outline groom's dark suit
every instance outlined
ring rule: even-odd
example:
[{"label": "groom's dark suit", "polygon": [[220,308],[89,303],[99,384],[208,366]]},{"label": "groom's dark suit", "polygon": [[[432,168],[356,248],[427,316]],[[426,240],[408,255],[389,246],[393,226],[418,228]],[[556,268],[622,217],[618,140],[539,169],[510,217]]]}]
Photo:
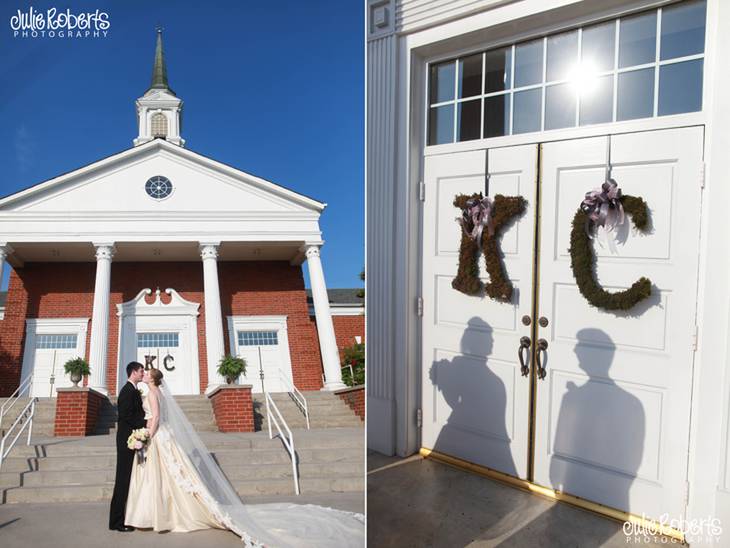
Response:
[{"label": "groom's dark suit", "polygon": [[132,431],[145,426],[144,412],[140,393],[131,382],[127,382],[119,393],[117,405],[118,409],[118,425],[116,437],[117,451],[117,457],[115,483],[110,510],[109,529],[116,529],[124,526],[125,514],[134,455],[134,451],[127,448],[127,441]]}]

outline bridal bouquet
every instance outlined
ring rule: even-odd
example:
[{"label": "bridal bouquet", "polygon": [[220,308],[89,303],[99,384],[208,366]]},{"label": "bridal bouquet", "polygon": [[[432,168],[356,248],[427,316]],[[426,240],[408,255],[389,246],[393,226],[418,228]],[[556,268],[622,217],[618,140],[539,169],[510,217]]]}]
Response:
[{"label": "bridal bouquet", "polygon": [[149,430],[146,428],[141,428],[133,430],[127,441],[127,447],[131,450],[136,451],[139,465],[145,461],[145,450],[149,441]]}]

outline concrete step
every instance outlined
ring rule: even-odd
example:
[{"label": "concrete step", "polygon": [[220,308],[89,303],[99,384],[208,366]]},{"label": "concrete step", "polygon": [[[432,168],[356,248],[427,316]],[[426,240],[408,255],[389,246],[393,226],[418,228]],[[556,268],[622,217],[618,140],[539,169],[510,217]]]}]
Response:
[{"label": "concrete step", "polygon": [[[359,492],[364,490],[364,480],[362,476],[353,476],[351,477],[323,478],[314,478],[300,477],[300,488],[302,493],[343,492]],[[293,479],[269,479],[263,482],[255,480],[249,480],[245,481],[235,480],[232,483],[238,494],[243,497],[257,495],[273,495],[293,493],[294,489]]]},{"label": "concrete step", "polygon": [[59,486],[27,487],[8,489],[4,492],[4,503],[34,503],[67,502],[97,501],[110,500],[113,492],[113,483],[104,483],[104,484],[70,486],[63,485]]},{"label": "concrete step", "polygon": [[[4,503],[88,502],[110,500],[113,490],[113,482],[88,485],[64,485],[9,488],[4,491]],[[365,480],[361,477],[321,478],[300,478],[300,486],[302,493],[325,493],[363,492]],[[281,495],[294,493],[293,479],[268,479],[264,482],[254,481],[233,481],[233,485],[240,497],[259,495]]]},{"label": "concrete step", "polygon": [[[95,501],[110,499],[113,483],[116,459],[115,435],[80,438],[35,438],[32,446],[19,446],[13,449],[13,455],[4,461],[0,475],[0,500],[10,503],[32,502]],[[293,494],[294,488],[290,458],[279,438],[269,439],[265,433],[239,433],[201,432],[201,437],[241,496]],[[301,489],[303,493],[339,493],[364,491],[364,443],[362,427],[336,429],[294,430]]]},{"label": "concrete step", "polygon": [[[115,467],[106,467],[88,470],[49,470],[27,471],[21,474],[6,472],[0,473],[0,487],[4,488],[21,486],[27,487],[92,485],[113,482],[115,474]],[[224,472],[229,481],[235,482],[239,481],[244,484],[253,480],[272,479],[293,479],[291,462],[262,465],[229,465],[224,467]],[[301,477],[323,479],[349,477],[364,477],[364,464],[360,462],[338,462],[336,463],[307,463],[299,465],[298,470]]]}]

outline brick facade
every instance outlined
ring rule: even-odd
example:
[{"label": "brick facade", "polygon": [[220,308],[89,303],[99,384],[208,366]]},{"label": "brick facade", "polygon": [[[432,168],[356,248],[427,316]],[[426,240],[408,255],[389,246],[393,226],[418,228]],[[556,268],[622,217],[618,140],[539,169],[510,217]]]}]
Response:
[{"label": "brick facade", "polygon": [[[226,352],[230,351],[226,315],[287,315],[288,334],[294,382],[300,390],[316,390],[322,387],[322,369],[316,328],[309,316],[301,267],[281,261],[235,262],[219,262],[218,266]],[[4,320],[0,321],[0,396],[9,395],[20,382],[25,333],[25,320],[29,318],[47,318],[92,317],[95,263],[27,263],[11,273]],[[200,393],[207,387],[207,366],[205,336],[205,313],[202,262],[124,263],[111,263],[110,316],[107,367],[107,387],[111,395],[116,394],[118,363],[119,320],[116,305],[134,298],[142,288],[173,287],[184,299],[201,304],[198,319],[198,358],[200,369]],[[163,304],[169,302],[170,297],[162,293]],[[86,359],[89,351],[90,335],[87,339]],[[154,298],[153,294],[147,298],[150,304]]]},{"label": "brick facade", "polygon": [[57,389],[56,411],[54,429],[54,436],[85,436],[91,434],[95,428],[101,407],[106,397],[92,389],[71,387]]},{"label": "brick facade", "polygon": [[364,342],[365,328],[365,315],[333,315],[333,321],[337,345],[340,350],[340,354],[342,357],[342,349],[351,346],[355,343],[355,336],[360,337],[362,342]]},{"label": "brick facade", "polygon": [[215,389],[209,396],[213,409],[217,426],[221,432],[254,432],[254,415],[251,385],[225,385]]},{"label": "brick facade", "polygon": [[364,385],[360,385],[353,387],[336,391],[335,393],[352,408],[355,413],[364,421],[365,417],[365,396]]}]

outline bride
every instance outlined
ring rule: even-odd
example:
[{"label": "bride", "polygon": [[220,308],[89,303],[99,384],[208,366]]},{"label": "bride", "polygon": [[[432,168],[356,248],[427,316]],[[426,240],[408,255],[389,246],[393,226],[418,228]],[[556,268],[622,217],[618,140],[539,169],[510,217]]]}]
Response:
[{"label": "bride", "polygon": [[164,375],[157,368],[145,372],[143,380],[149,387],[149,392],[143,403],[147,425],[151,438],[145,450],[145,460],[135,458],[132,473],[126,510],[125,523],[136,528],[150,528],[156,531],[186,532],[210,528],[228,529],[240,536],[246,547],[352,547],[362,548],[364,544],[364,517],[360,515],[318,506],[287,503],[244,505],[162,381]]}]

